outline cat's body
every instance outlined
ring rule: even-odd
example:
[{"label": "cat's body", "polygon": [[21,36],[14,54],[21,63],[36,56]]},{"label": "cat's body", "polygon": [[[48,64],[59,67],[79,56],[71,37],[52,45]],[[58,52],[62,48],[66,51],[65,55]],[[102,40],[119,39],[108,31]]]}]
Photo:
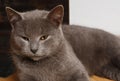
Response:
[{"label": "cat's body", "polygon": [[[92,28],[82,27],[84,26],[68,25],[63,25],[63,31],[65,36],[69,42],[72,46],[75,52],[78,57],[82,62],[86,68],[89,74],[90,75],[94,74],[98,74],[101,72],[98,70],[102,70],[103,72],[103,69],[100,69],[105,65],[111,63],[112,65],[112,62],[110,62],[118,56],[119,59],[120,51],[120,39],[116,36],[102,30]],[[112,76],[112,74],[108,69],[108,73],[111,77]],[[120,71],[118,70],[119,71],[115,73],[116,77],[118,77],[117,74],[119,74]],[[113,69],[111,69],[111,71],[115,69],[115,68]],[[111,78],[107,76],[106,76],[106,77]],[[115,67],[117,68],[119,67]]]},{"label": "cat's body", "polygon": [[11,47],[13,60],[16,67],[18,81],[89,81],[88,73],[87,72],[83,65],[80,61],[76,56],[71,46],[67,41],[63,34],[61,23],[62,23],[63,11],[63,7],[61,6],[59,6],[55,8],[49,13],[45,14],[46,12],[47,11],[43,11],[44,13],[42,14],[41,12],[37,11],[39,15],[40,16],[33,16],[33,14],[32,12],[24,13],[21,15],[17,13],[17,12],[10,8],[7,8],[8,16],[12,26],[11,37]]},{"label": "cat's body", "polygon": [[[70,25],[63,25],[59,24],[62,26],[63,34],[64,37],[65,35],[65,38],[70,44],[78,57],[82,62],[88,72],[89,75],[96,74],[112,79],[119,81],[120,81],[119,75],[120,71],[117,65],[119,66],[116,62],[116,57],[120,55],[120,50],[119,52],[120,46],[120,42],[119,44],[120,39],[117,37],[109,33],[102,30],[90,28],[83,27]],[[55,18],[51,20],[49,20],[53,22],[51,23],[57,25],[60,21],[62,19],[58,18],[58,19],[56,23],[56,18],[53,16],[56,14],[52,14],[46,11],[42,11],[36,10],[34,11],[23,13],[22,14],[23,21],[17,24],[19,25],[18,30],[16,26],[16,29],[18,34],[19,30],[21,33],[24,30],[26,30],[26,28],[21,29],[22,25],[24,28],[24,26],[27,27],[28,30],[24,32],[30,32],[31,33],[27,35],[33,35],[35,38],[39,31],[39,29],[35,27],[40,26],[47,25],[48,27],[50,26],[47,22],[49,21],[45,21],[45,23],[43,20],[39,22],[37,19],[42,18],[40,19],[45,19],[49,13],[50,17],[48,15],[48,18],[54,17]],[[34,77],[37,76],[36,78],[38,77],[40,72],[42,73],[43,75],[39,75],[44,77],[44,73],[45,72],[42,72],[41,72],[41,70],[37,71],[38,69],[37,68],[40,68],[39,65],[45,66],[44,65],[38,63],[38,65],[30,64],[28,62],[24,62],[25,59],[29,61],[32,61],[29,59],[24,57],[24,55],[20,55],[23,56],[22,59],[19,55],[22,49],[18,47],[17,46],[13,38],[11,44],[11,45],[12,49],[15,54],[13,56],[18,54],[18,58],[17,56],[14,57],[14,61],[18,69],[19,67],[21,72],[21,73],[20,77],[24,78],[26,77],[32,79],[31,77],[34,76]],[[53,76],[55,77],[57,78],[54,74],[54,70],[56,69],[58,65],[54,66],[51,67],[51,62],[47,57],[45,60],[45,58],[40,61],[46,61],[45,65],[49,64],[50,63],[50,67],[47,67],[47,69],[50,68],[50,69],[53,68],[55,69],[51,70],[47,71],[49,70],[44,69],[48,73],[46,74],[45,75],[49,77],[41,81],[48,81],[48,79],[49,78],[50,81],[56,81],[52,78]],[[71,59],[65,60],[69,62],[67,65],[68,65],[68,67],[71,67],[71,64],[73,64],[74,66],[73,61],[74,63],[72,56],[74,57],[74,53],[71,52],[70,57]],[[74,67],[74,68],[78,68],[78,66],[80,66],[82,73],[86,75],[85,79],[87,76],[86,71],[85,73],[82,71],[85,71],[81,63],[79,63],[80,65]],[[67,59],[68,56],[61,55],[62,58],[60,59]],[[30,57],[34,60],[37,60],[41,57]],[[32,76],[28,77],[24,75],[27,73],[28,74],[32,74]],[[14,26],[14,22],[16,22],[16,19],[13,20],[10,20],[10,22],[12,21]],[[66,72],[68,71],[68,74],[76,71],[71,71],[66,70]],[[32,47],[36,48],[38,43],[37,42],[35,46],[33,45]],[[65,50],[64,53],[68,54],[68,50]],[[49,74],[50,71],[52,74],[52,70],[54,75],[52,75]],[[33,72],[28,73],[30,70],[31,72],[33,68],[34,69]],[[78,78],[82,76],[77,77],[76,74],[73,78],[75,77]],[[21,47],[24,48],[24,44],[22,44]],[[17,42],[19,41],[18,38],[16,38]],[[85,81],[83,80],[76,80],[79,81]],[[23,39],[27,40],[29,39],[25,38]],[[48,52],[45,50],[43,50],[44,52]],[[21,20],[18,15],[17,17]],[[77,62],[78,59],[75,57]],[[35,76],[33,75],[36,73],[37,73]],[[60,12],[58,11],[58,13],[62,13]],[[50,30],[52,29],[49,29],[46,31]],[[56,43],[55,40],[54,43]],[[51,48],[55,46],[50,47]],[[69,48],[70,50],[71,48],[71,47]],[[26,55],[29,56],[29,55],[30,54]],[[56,59],[60,60],[57,58],[56,58]],[[117,60],[119,60],[119,58],[118,58]],[[65,74],[67,74],[66,73],[62,73]],[[38,78],[39,80],[40,78],[40,77]],[[58,17],[59,17],[59,15],[57,16]],[[15,36],[10,36],[13,37]],[[57,38],[56,40],[58,41]],[[49,42],[48,45],[49,47]],[[64,45],[63,48],[65,47]],[[55,80],[58,81],[60,80]],[[15,16],[14,18],[16,18]],[[37,33],[36,31],[37,29]],[[27,47],[26,49],[28,49]],[[56,50],[55,48],[54,50]],[[62,64],[64,65],[64,63]],[[66,62],[65,64],[66,66]],[[65,68],[67,69],[69,68]],[[18,73],[20,73],[19,71]],[[32,81],[34,81],[33,79]],[[43,28],[44,30],[44,27]],[[42,46],[41,47],[42,49]],[[30,69],[27,69],[28,68]],[[36,67],[36,70],[35,69]],[[43,70],[43,67],[42,70]]]}]

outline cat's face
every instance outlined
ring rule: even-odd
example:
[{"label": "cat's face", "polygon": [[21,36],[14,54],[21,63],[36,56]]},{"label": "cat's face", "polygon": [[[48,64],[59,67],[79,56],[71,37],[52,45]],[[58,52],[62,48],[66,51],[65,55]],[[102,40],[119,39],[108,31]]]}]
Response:
[{"label": "cat's face", "polygon": [[[58,6],[56,7],[50,11],[51,12],[47,14],[46,17],[39,16],[35,18],[33,16],[37,14],[39,14],[39,12],[37,12],[33,15],[29,16],[29,18],[25,18],[26,15],[32,13],[35,11],[32,11],[23,15],[19,15],[21,14],[17,12],[10,8],[5,9],[7,10],[8,17],[10,21],[12,26],[11,37],[11,48],[14,53],[19,55],[26,56],[36,61],[43,58],[50,56],[55,53],[56,53],[57,49],[58,51],[63,37],[60,25],[62,21],[63,15],[63,8],[62,6]],[[44,14],[43,12],[42,14]]]}]

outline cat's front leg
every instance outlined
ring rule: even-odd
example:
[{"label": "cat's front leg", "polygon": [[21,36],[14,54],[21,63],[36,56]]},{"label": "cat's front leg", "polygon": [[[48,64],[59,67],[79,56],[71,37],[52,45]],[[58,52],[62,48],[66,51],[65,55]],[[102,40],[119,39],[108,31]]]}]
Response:
[{"label": "cat's front leg", "polygon": [[74,73],[69,81],[90,81],[89,77],[87,73],[75,72],[77,73]]},{"label": "cat's front leg", "polygon": [[[35,78],[35,77],[28,75],[24,74],[18,77],[19,80],[17,81],[37,81]],[[39,81],[41,81],[40,79]]]},{"label": "cat's front leg", "polygon": [[112,80],[119,81],[120,81],[120,69],[110,62],[110,63],[107,64],[101,68],[102,69],[95,74],[102,77],[105,77]]}]

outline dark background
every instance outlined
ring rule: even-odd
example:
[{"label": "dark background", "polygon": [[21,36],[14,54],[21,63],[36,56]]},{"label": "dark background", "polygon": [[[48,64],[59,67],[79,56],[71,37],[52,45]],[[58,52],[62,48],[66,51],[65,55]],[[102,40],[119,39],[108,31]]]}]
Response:
[{"label": "dark background", "polygon": [[68,24],[69,24],[69,0],[0,0],[0,77],[5,77],[9,75],[14,72],[15,69],[12,63],[12,60],[10,56],[9,49],[9,43],[10,33],[11,27],[9,23],[6,15],[5,8],[7,6],[11,7],[16,10],[22,12],[36,9],[40,9],[49,10],[56,6],[57,5],[58,5],[62,4],[64,7],[65,8],[64,21],[63,23]]}]

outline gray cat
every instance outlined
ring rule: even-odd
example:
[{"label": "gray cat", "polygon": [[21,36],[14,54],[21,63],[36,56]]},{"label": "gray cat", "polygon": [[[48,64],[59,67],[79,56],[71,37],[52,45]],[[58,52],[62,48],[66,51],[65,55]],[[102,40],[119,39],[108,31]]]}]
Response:
[{"label": "gray cat", "polygon": [[89,81],[88,73],[80,61],[76,56],[70,45],[64,36],[62,29],[62,25],[61,25],[64,13],[63,6],[57,6],[48,13],[47,11],[39,11],[37,10],[29,12],[24,13],[20,13],[8,7],[6,9],[8,17],[12,27],[11,36],[11,47],[13,60],[16,66],[17,71],[17,75],[18,81]]},{"label": "gray cat", "polygon": [[[49,57],[51,57],[54,55],[47,55],[52,49],[52,52],[57,52],[59,47],[60,50],[61,45],[68,45],[67,42],[64,44],[60,44],[57,46],[53,46],[59,43],[56,42],[60,40],[59,44],[62,41],[59,36],[59,32],[55,30],[56,28],[57,30],[58,26],[62,26],[63,35],[68,42],[72,47],[77,57],[81,60],[87,71],[89,75],[97,74],[97,75],[111,79],[118,81],[120,81],[120,57],[119,59],[120,53],[120,39],[116,36],[102,30],[91,28],[84,27],[80,26],[70,25],[62,25],[62,21],[63,15],[63,7],[59,6],[55,8],[53,10],[55,9],[55,11],[51,11],[39,10],[29,11],[31,12],[19,13],[9,8],[7,8],[7,14],[12,26],[11,42],[11,46],[13,53],[13,58],[15,63],[20,72],[17,73],[21,73],[21,70],[25,70],[26,75],[33,75],[33,74],[32,70],[27,69],[30,68],[36,68],[36,75],[42,76],[44,75],[39,75],[39,70],[35,67],[39,67],[39,63],[41,65],[40,63],[44,63],[44,68],[48,63],[51,67],[52,65],[51,61],[45,64],[45,60],[49,61]],[[44,34],[42,39],[46,38],[49,39],[49,36],[46,36],[46,34],[49,35],[49,31],[51,33],[55,33],[56,37],[54,37],[54,40],[50,40],[40,44],[38,42],[39,39],[36,39],[36,37],[40,38],[42,36],[38,36]],[[67,66],[69,67],[74,64],[72,64],[75,59],[75,58],[74,54],[69,53],[71,54],[66,57],[71,57],[71,61],[73,62],[71,64],[67,63],[68,64]],[[41,56],[37,57],[33,57],[35,52],[43,55]],[[55,61],[57,61],[61,60],[59,58],[64,59],[66,59],[64,55],[58,55],[61,56]],[[76,71],[70,70],[68,72],[74,72]],[[69,51],[66,50],[66,52],[71,52],[69,47]],[[79,68],[77,67],[79,66],[74,66],[74,68]],[[58,64],[53,69],[57,68]],[[31,76],[27,78],[31,78],[34,76]],[[30,46],[28,42],[28,40],[30,42]],[[26,71],[31,71],[31,73],[30,73]],[[37,62],[35,62],[31,61],[33,60]],[[83,65],[82,67],[79,67],[80,68],[82,69]],[[60,14],[62,15],[58,15],[58,13]],[[61,69],[59,68],[59,70],[63,70]],[[65,46],[61,47],[64,48]],[[30,53],[33,52],[32,54]],[[38,60],[41,59],[40,61]]]}]

